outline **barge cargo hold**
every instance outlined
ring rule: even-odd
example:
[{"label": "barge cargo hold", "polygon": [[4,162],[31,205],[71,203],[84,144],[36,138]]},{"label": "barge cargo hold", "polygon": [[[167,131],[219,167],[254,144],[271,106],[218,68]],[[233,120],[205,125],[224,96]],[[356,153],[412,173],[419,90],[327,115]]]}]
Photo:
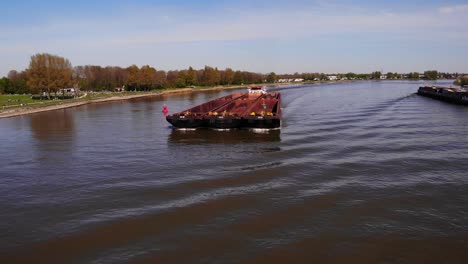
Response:
[{"label": "barge cargo hold", "polygon": [[418,94],[424,96],[429,97],[440,100],[456,104],[468,105],[468,91],[458,88],[441,87],[433,86],[425,86],[418,89]]},{"label": "barge cargo hold", "polygon": [[166,120],[176,128],[194,129],[199,128],[230,129],[240,128],[255,129],[273,129],[280,128],[281,122],[281,107],[280,103],[281,99],[280,93],[274,92],[267,92],[260,86],[249,87],[248,93],[236,93],[216,99],[171,115],[166,116]]}]

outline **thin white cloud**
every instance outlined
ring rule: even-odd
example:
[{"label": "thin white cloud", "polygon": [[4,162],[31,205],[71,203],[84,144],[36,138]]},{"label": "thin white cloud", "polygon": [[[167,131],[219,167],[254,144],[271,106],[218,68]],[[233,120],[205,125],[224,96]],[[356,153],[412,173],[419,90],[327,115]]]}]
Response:
[{"label": "thin white cloud", "polygon": [[76,16],[72,18],[55,18],[38,25],[27,25],[5,28],[0,28],[0,35],[9,37],[0,40],[0,57],[4,54],[21,56],[46,51],[67,55],[61,51],[75,54],[96,53],[113,49],[125,49],[127,53],[121,56],[134,57],[142,46],[182,44],[191,42],[244,41],[263,39],[278,41],[289,39],[310,39],[315,37],[340,36],[380,36],[379,43],[428,42],[443,41],[449,44],[446,48],[468,38],[468,5],[458,5],[401,12],[389,12],[385,10],[370,9],[363,6],[340,6],[323,3],[318,5],[286,8],[282,9],[273,6],[263,9],[219,8],[218,12],[196,13],[180,8],[134,8],[118,16],[96,17]]},{"label": "thin white cloud", "polygon": [[468,33],[468,30],[460,26],[468,22],[467,18],[456,17],[449,19],[443,16],[438,16],[437,12],[427,13],[396,14],[388,13],[350,15],[345,12],[337,12],[333,15],[321,15],[316,12],[284,10],[280,12],[274,11],[262,14],[244,14],[237,18],[229,17],[225,19],[220,19],[215,23],[201,19],[190,24],[174,25],[169,31],[162,33],[157,30],[138,31],[123,37],[114,38],[112,43],[124,45],[170,43],[201,41],[213,41],[246,40],[266,38],[278,39],[292,37],[302,37],[349,33],[361,33],[412,34],[416,36],[424,36],[428,33],[439,34],[442,38],[448,29],[456,28]]},{"label": "thin white cloud", "polygon": [[439,12],[444,14],[448,14],[459,13],[468,12],[468,4],[464,4],[466,5],[460,5],[446,6],[439,8]]},{"label": "thin white cloud", "polygon": [[[166,14],[158,10],[144,10],[145,16],[135,15],[140,13],[134,12],[117,17],[89,18],[78,20],[52,21],[44,25],[32,26],[28,28],[12,28],[0,30],[1,35],[7,35],[14,39],[10,43],[18,42],[36,41],[40,38],[44,43],[71,42],[82,41],[86,46],[126,45],[193,42],[198,41],[223,41],[294,37],[304,37],[328,34],[357,33],[412,34],[418,37],[428,33],[445,35],[448,29],[457,29],[462,32],[468,33],[468,29],[464,25],[468,24],[468,16],[457,14],[464,10],[468,10],[468,5],[461,5],[441,8],[437,10],[395,14],[380,11],[341,7],[330,10],[328,6],[311,7],[298,10],[292,9],[284,10],[266,9],[261,12],[257,10],[240,12],[236,11],[215,14],[208,16],[204,14],[193,15],[184,10],[167,10]],[[453,12],[457,13],[450,17],[444,15]]]}]

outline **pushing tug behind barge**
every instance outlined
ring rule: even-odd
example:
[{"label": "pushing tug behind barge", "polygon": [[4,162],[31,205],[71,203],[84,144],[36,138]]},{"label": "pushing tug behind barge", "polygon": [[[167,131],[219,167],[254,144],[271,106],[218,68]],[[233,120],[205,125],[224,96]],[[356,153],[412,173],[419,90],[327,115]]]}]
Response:
[{"label": "pushing tug behind barge", "polygon": [[251,129],[276,129],[281,127],[281,95],[277,92],[266,92],[263,86],[251,86],[247,93],[234,93],[230,95],[215,99],[189,109],[166,116],[167,121],[176,128],[194,129],[199,128],[230,129],[242,128]]},{"label": "pushing tug behind barge", "polygon": [[468,105],[468,93],[465,89],[459,88],[446,87],[430,86],[425,86],[418,89],[418,94],[424,96],[448,102],[457,104]]}]

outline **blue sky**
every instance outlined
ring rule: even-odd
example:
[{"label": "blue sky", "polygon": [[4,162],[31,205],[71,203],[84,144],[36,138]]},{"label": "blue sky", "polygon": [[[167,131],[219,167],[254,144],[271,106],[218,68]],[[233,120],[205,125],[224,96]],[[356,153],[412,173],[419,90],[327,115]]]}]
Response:
[{"label": "blue sky", "polygon": [[273,71],[279,73],[308,72],[369,72],[377,70],[402,72],[432,70],[468,73],[468,1],[382,1],[308,1],[304,0],[274,1],[259,0],[213,1],[164,0],[160,1],[83,1],[9,1],[0,4],[0,76],[5,76],[11,69],[22,70],[27,68],[31,54],[46,52],[66,57],[75,65],[113,65],[125,67],[134,64],[141,66],[147,64],[162,70],[181,69],[190,66],[201,69],[205,65],[267,73]]}]

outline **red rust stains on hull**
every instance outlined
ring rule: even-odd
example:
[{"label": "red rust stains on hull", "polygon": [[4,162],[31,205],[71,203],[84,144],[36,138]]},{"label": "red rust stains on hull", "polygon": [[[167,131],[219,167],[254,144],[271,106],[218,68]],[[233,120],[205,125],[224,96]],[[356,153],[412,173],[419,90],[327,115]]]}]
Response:
[{"label": "red rust stains on hull", "polygon": [[216,99],[171,115],[166,116],[167,121],[177,128],[199,128],[203,127],[210,128],[278,128],[280,125],[281,114],[280,93],[237,93]]}]

